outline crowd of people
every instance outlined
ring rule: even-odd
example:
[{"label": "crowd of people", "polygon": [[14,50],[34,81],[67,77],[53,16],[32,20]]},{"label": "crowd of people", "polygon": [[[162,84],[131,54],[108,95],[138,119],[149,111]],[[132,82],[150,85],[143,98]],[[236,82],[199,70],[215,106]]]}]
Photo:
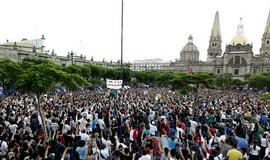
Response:
[{"label": "crowd of people", "polygon": [[258,98],[258,93],[229,90],[213,90],[201,89],[196,102],[194,95],[181,95],[168,89],[156,88],[143,89],[139,88],[132,88],[127,92],[116,95],[108,91],[101,92],[91,91],[67,93],[58,93],[42,95],[39,103],[34,95],[22,95],[1,97],[0,104],[0,158],[10,160],[30,160],[34,159],[59,160],[185,160],[215,160],[270,159],[269,129],[269,105]]}]

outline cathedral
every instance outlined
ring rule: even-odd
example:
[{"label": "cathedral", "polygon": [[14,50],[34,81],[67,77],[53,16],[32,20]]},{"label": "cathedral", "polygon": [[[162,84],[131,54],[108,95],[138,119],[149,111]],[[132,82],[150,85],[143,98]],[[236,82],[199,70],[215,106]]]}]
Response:
[{"label": "cathedral", "polygon": [[244,76],[247,74],[252,74],[260,72],[270,72],[270,11],[269,13],[265,29],[262,38],[262,44],[260,49],[259,54],[254,54],[252,48],[253,48],[252,44],[247,39],[244,34],[244,26],[242,22],[242,18],[240,18],[240,21],[237,27],[237,32],[228,45],[226,45],[224,53],[222,50],[222,38],[220,30],[219,12],[216,12],[211,32],[207,54],[207,61],[203,62],[199,60],[199,51],[193,42],[193,37],[190,35],[188,38],[188,42],[183,48],[180,53],[180,60],[171,63],[167,66],[162,67],[161,70],[165,71],[184,72],[192,70],[192,72],[208,72],[216,74],[223,74],[227,73],[232,74],[234,79],[244,80]]}]

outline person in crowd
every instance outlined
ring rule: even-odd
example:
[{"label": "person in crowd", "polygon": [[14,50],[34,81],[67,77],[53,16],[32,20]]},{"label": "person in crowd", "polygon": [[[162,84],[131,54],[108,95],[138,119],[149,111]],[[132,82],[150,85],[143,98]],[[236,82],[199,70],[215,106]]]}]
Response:
[{"label": "person in crowd", "polygon": [[0,159],[31,159],[82,160],[86,159],[113,160],[157,160],[161,159],[180,160],[219,160],[226,159],[230,160],[251,159],[270,159],[269,130],[269,104],[260,100],[260,93],[252,91],[242,91],[230,89],[221,91],[222,90],[200,88],[198,100],[195,104],[195,98],[193,94],[184,95],[166,88],[148,88],[147,92],[143,89],[134,87],[129,90],[127,95],[123,92],[112,94],[107,90],[98,92],[92,91],[75,91],[71,93],[50,93],[45,96],[41,96],[40,103],[41,113],[36,110],[37,100],[35,96],[27,94],[20,94],[11,96],[1,97],[0,102]]}]

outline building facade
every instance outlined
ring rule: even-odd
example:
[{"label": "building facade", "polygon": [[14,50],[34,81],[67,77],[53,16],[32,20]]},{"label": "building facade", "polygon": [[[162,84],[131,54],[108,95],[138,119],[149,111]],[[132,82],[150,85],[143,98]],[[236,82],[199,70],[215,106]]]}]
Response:
[{"label": "building facade", "polygon": [[133,71],[159,71],[161,68],[169,65],[169,62],[163,61],[162,59],[156,58],[157,59],[152,59],[138,60],[132,61],[134,62],[130,65],[130,69]]},{"label": "building facade", "polygon": [[197,47],[193,44],[193,37],[190,35],[188,39],[188,43],[184,46],[180,53],[180,60],[183,62],[191,61],[198,62],[199,60],[199,51]]},{"label": "building facade", "polygon": [[119,67],[119,64],[116,62],[107,62],[104,60],[99,62],[92,59],[87,61],[86,56],[81,55],[77,55],[73,52],[68,52],[67,56],[60,56],[56,54],[53,49],[51,52],[45,50],[45,38],[43,34],[40,39],[36,39],[32,40],[22,39],[21,41],[13,42],[9,42],[8,39],[6,43],[0,44],[0,59],[9,59],[15,62],[19,62],[27,58],[34,59],[38,59],[49,60],[59,65],[63,66],[67,66],[73,64],[79,65],[88,64],[95,64],[100,65],[104,67],[113,68]]},{"label": "building facade", "polygon": [[[259,72],[270,72],[270,11],[269,13],[265,29],[262,38],[262,43],[259,54],[253,54],[253,46],[244,35],[244,26],[242,22],[242,17],[238,25],[236,34],[228,45],[226,45],[225,50],[222,55],[222,51],[221,47],[222,43],[222,38],[220,30],[219,14],[220,13],[216,12],[211,32],[207,54],[207,61],[198,61],[197,57],[195,55],[200,51],[192,52],[183,49],[180,53],[180,61],[176,61],[171,63],[167,66],[163,66],[160,70],[166,71],[183,72],[187,72],[191,67],[193,72],[208,72],[216,74],[223,74],[228,73],[233,75],[233,78],[243,80],[246,74],[253,74]],[[194,49],[196,47],[192,42]],[[189,58],[195,56],[196,58]]]}]

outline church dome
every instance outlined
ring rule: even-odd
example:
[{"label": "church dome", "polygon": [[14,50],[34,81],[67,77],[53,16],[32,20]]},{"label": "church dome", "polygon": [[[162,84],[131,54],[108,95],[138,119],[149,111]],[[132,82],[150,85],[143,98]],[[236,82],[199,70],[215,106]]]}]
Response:
[{"label": "church dome", "polygon": [[183,47],[181,52],[191,52],[189,53],[199,52],[197,47],[193,44],[193,37],[190,35],[188,39],[188,43]]},{"label": "church dome", "polygon": [[248,41],[246,37],[244,36],[246,35],[237,35],[233,37],[230,43],[232,45],[240,44],[244,45],[248,43]]},{"label": "church dome", "polygon": [[248,40],[245,36],[244,34],[243,27],[244,26],[242,22],[242,18],[240,18],[240,21],[238,27],[237,25],[237,30],[236,34],[232,39],[230,43],[231,45],[235,45],[239,44],[243,45],[248,44]]}]

